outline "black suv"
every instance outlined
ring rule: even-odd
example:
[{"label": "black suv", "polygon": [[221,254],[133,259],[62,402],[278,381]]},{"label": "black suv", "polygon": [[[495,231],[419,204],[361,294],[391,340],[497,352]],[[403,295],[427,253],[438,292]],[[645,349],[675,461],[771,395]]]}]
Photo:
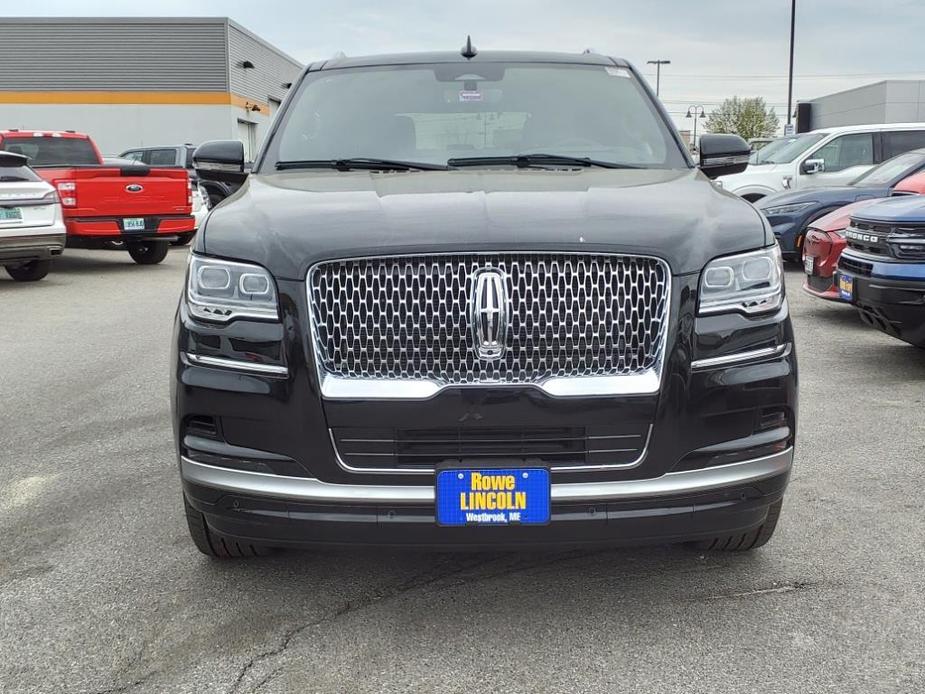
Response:
[{"label": "black suv", "polygon": [[[765,544],[775,529],[792,462],[796,422],[797,368],[779,251],[767,223],[751,205],[713,185],[708,178],[744,169],[749,148],[738,136],[704,135],[696,167],[669,118],[636,70],[624,61],[591,54],[477,52],[469,46],[461,52],[342,59],[310,65],[295,85],[243,187],[210,215],[196,239],[175,326],[172,390],[175,435],[190,533],[201,552],[219,557],[259,554],[264,547],[361,544],[448,548],[545,547],[555,544],[694,542],[715,549],[748,550]],[[211,142],[196,150],[197,169],[234,181],[244,179],[243,147],[237,142]]]}]

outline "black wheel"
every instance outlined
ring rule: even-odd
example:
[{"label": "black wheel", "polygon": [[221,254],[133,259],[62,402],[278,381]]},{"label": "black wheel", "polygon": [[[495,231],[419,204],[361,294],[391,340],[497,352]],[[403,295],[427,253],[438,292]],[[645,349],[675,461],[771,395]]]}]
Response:
[{"label": "black wheel", "polygon": [[265,556],[272,553],[272,549],[261,546],[239,542],[216,534],[209,528],[204,516],[190,505],[184,494],[183,498],[185,513],[191,538],[199,551],[207,556],[218,559],[226,559]]},{"label": "black wheel", "polygon": [[6,265],[6,271],[14,280],[22,282],[29,282],[41,280],[49,273],[51,266],[51,260],[35,260],[24,264],[14,266]]},{"label": "black wheel", "polygon": [[195,233],[196,232],[192,232],[184,234],[180,234],[177,239],[177,240],[170,242],[170,246],[185,246],[190,243]]},{"label": "black wheel", "polygon": [[150,265],[157,264],[163,261],[168,253],[169,247],[169,243],[165,241],[155,241],[151,242],[138,242],[126,243],[126,249],[133,260],[137,263],[143,265]]},{"label": "black wheel", "polygon": [[770,506],[765,520],[761,526],[748,532],[722,536],[699,542],[689,543],[691,547],[701,550],[718,551],[729,551],[742,552],[756,549],[767,543],[773,535],[781,512],[783,499]]}]

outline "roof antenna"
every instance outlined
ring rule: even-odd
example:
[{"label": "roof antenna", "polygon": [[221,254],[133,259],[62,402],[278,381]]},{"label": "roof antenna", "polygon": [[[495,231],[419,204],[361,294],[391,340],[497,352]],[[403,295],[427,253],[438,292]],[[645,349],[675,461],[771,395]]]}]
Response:
[{"label": "roof antenna", "polygon": [[467,36],[467,40],[466,44],[461,51],[461,55],[467,59],[471,59],[477,55],[477,49],[472,45],[471,36]]}]

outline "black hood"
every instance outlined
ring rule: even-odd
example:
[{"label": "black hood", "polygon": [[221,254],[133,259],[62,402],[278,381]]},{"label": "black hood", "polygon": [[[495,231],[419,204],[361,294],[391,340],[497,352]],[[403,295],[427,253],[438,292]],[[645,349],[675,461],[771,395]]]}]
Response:
[{"label": "black hood", "polygon": [[251,176],[241,190],[212,212],[196,242],[196,251],[211,255],[260,263],[279,279],[303,280],[309,267],[320,260],[358,256],[462,251],[549,250],[643,254],[665,258],[676,275],[700,271],[712,257],[768,246],[772,239],[763,218],[749,203],[714,186],[698,170],[479,170],[392,173],[315,171]]}]

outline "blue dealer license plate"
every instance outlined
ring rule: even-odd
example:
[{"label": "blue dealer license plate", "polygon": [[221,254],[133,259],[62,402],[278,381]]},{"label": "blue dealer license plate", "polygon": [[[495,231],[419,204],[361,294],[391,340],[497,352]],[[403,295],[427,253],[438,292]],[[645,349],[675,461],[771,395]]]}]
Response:
[{"label": "blue dealer license plate", "polygon": [[436,482],[436,520],[439,525],[447,526],[480,525],[544,524],[550,521],[550,474],[546,468],[514,468],[510,469],[451,469],[438,471]]},{"label": "blue dealer license plate", "polygon": [[838,286],[841,299],[851,302],[854,295],[854,277],[838,274]]}]

